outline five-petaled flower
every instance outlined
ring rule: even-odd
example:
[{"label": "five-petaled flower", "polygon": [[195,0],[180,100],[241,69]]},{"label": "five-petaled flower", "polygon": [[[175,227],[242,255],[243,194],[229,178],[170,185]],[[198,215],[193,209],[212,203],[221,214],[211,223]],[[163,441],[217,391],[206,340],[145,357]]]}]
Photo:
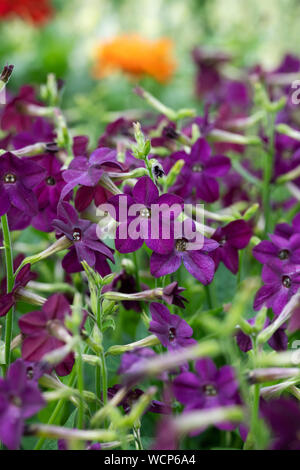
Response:
[{"label": "five-petaled flower", "polygon": [[107,262],[107,258],[114,262],[113,250],[106,246],[98,237],[96,224],[84,219],[80,219],[74,207],[70,204],[66,202],[61,202],[58,208],[58,218],[54,220],[52,225],[60,234],[64,234],[73,244],[64,258],[62,263],[65,270],[69,273],[79,272],[83,270],[81,262],[86,261],[89,266],[93,267],[102,275],[106,275],[110,273],[110,268]]},{"label": "five-petaled flower", "polygon": [[168,308],[161,304],[157,303],[151,303],[150,310],[152,317],[149,330],[152,333],[156,335],[164,347],[171,349],[175,349],[191,345],[197,342],[192,338],[193,330],[184,319],[176,315],[172,315],[169,311]]}]

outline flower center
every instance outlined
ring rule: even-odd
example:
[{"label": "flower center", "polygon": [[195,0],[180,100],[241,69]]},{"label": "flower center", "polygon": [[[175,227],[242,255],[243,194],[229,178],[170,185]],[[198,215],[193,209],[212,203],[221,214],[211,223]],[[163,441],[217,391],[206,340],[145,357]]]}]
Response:
[{"label": "flower center", "polygon": [[12,394],[9,398],[10,403],[16,406],[17,407],[21,407],[22,405],[22,400],[20,399],[21,398]]},{"label": "flower center", "polygon": [[150,216],[150,211],[146,208],[142,209],[140,212],[140,216],[143,218],[149,218]]},{"label": "flower center", "polygon": [[175,340],[176,336],[176,329],[172,327],[172,328],[169,329],[169,341],[172,342]]},{"label": "flower center", "polygon": [[54,186],[56,184],[56,180],[51,176],[50,175],[47,179],[46,177],[46,181],[47,185],[52,186]]},{"label": "flower center", "polygon": [[181,240],[177,240],[176,245],[176,250],[180,252],[182,252],[186,251],[187,245],[187,241],[184,239],[179,239]]},{"label": "flower center", "polygon": [[287,288],[290,288],[292,284],[291,278],[288,276],[283,276],[282,279],[282,285]]},{"label": "flower center", "polygon": [[220,247],[222,247],[226,244],[227,240],[225,236],[223,236],[219,242]]},{"label": "flower center", "polygon": [[12,184],[16,182],[17,178],[15,177],[17,176],[11,173],[7,173],[4,177],[4,182],[8,184]]},{"label": "flower center", "polygon": [[32,380],[34,376],[34,372],[32,367],[28,367],[27,372],[27,378],[30,380]]},{"label": "flower center", "polygon": [[278,257],[281,260],[287,260],[289,258],[290,254],[289,250],[284,249],[279,252]]},{"label": "flower center", "polygon": [[202,172],[203,170],[203,165],[199,164],[195,164],[192,168],[193,172]]},{"label": "flower center", "polygon": [[204,386],[204,391],[205,395],[210,396],[215,396],[217,395],[217,391],[215,387],[213,385],[209,384]]},{"label": "flower center", "polygon": [[81,241],[82,235],[81,230],[79,228],[75,228],[73,232],[72,237],[75,242]]}]

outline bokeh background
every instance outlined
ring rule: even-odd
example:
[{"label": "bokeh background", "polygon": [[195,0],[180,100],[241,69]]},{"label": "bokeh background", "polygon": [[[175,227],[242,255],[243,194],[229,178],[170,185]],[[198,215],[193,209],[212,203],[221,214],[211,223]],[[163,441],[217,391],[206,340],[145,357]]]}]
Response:
[{"label": "bokeh background", "polygon": [[[262,62],[267,69],[276,66],[286,52],[300,54],[299,30],[300,0],[83,0],[49,0],[53,10],[51,17],[41,24],[34,24],[25,14],[25,19],[13,14],[0,19],[0,55],[2,64],[7,62],[15,64],[15,71],[10,86],[13,90],[25,83],[43,83],[48,73],[53,72],[66,83],[63,100],[63,106],[75,132],[86,133],[95,141],[114,114],[125,109],[135,109],[145,106],[131,91],[137,79],[121,73],[115,73],[100,79],[93,77],[92,72],[95,62],[95,50],[99,44],[123,33],[137,33],[149,39],[170,38],[173,43],[173,54],[177,67],[172,79],[162,85],[149,76],[138,80],[145,87],[166,103],[175,107],[201,107],[201,103],[195,99],[194,89],[195,65],[191,58],[191,50],[196,46],[214,48],[233,54],[233,65],[250,67]],[[40,0],[0,0],[0,16],[2,4],[18,4],[19,9],[28,4],[38,4]]]}]

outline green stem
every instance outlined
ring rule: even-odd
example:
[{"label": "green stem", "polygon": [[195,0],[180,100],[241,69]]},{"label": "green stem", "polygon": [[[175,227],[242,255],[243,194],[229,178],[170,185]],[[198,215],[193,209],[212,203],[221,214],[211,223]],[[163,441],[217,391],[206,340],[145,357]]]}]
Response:
[{"label": "green stem", "polygon": [[[106,361],[103,349],[102,347],[99,357],[102,365],[96,367],[96,392],[99,400],[101,396],[101,381],[102,383],[102,399],[105,406],[108,398],[107,391],[108,386],[107,383],[107,372]],[[98,296],[97,309],[97,324],[100,331],[102,334],[102,303],[101,292]]]},{"label": "green stem", "polygon": [[[64,407],[66,400],[67,399],[63,399],[58,402],[51,415],[47,423],[49,425],[51,425],[55,423],[57,418],[62,411]],[[75,383],[76,379],[75,372],[76,374],[76,369],[74,368],[70,376],[67,387],[73,387]],[[41,450],[46,439],[47,438],[43,437],[38,440],[38,441],[35,447],[34,446],[34,450]],[[55,424],[59,424],[59,421],[58,423]]]},{"label": "green stem", "polygon": [[77,427],[80,429],[83,429],[84,421],[84,404],[83,406],[84,401],[83,397],[84,387],[83,368],[83,364],[80,343],[77,350],[78,356],[76,361],[77,377],[77,383],[78,389],[80,396],[80,401],[78,411]]},{"label": "green stem", "polygon": [[[97,325],[100,331],[102,330],[102,304],[101,293],[98,293],[97,307],[96,316]],[[101,398],[101,368],[98,364],[96,367],[95,373],[96,391],[96,395],[100,400]]]},{"label": "green stem", "polygon": [[207,300],[208,307],[211,311],[213,308],[213,304],[210,290],[210,286],[208,285],[205,286],[206,301]]},{"label": "green stem", "polygon": [[102,384],[103,402],[104,405],[106,405],[108,400],[108,395],[107,391],[108,387],[107,380],[107,370],[105,357],[103,351],[100,355],[101,365]]},{"label": "green stem", "polygon": [[[1,217],[5,254],[6,264],[7,288],[7,293],[10,293],[12,291],[14,284],[13,259],[11,239],[10,234],[7,216],[6,214]],[[12,335],[13,322],[13,318],[14,308],[12,307],[7,314],[6,318],[5,339],[5,371],[9,367],[11,351],[10,350]]]}]

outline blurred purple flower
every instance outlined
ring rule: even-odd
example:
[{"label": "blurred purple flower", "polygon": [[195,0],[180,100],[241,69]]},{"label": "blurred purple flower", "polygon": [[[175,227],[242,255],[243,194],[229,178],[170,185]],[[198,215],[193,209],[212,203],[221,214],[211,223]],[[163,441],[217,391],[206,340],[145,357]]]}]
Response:
[{"label": "blurred purple flower", "polygon": [[[180,402],[185,405],[185,410],[200,409],[209,409],[217,407],[221,407],[235,405],[240,403],[240,399],[238,391],[238,383],[235,377],[234,370],[231,366],[223,366],[219,370],[210,358],[204,358],[195,363],[196,374],[189,372],[185,372],[176,377],[173,383],[173,388],[176,399]],[[215,426],[222,430],[231,430],[235,429],[236,425],[225,422]]]},{"label": "blurred purple flower", "polygon": [[279,399],[262,403],[262,412],[265,420],[269,425],[272,431],[273,437],[271,444],[271,450],[300,450],[300,410],[299,403],[293,399],[281,398]]},{"label": "blurred purple flower", "polygon": [[37,274],[30,271],[31,267],[31,264],[26,264],[18,273],[15,280],[13,290],[9,293],[4,293],[0,295],[0,317],[6,315],[12,307],[16,304],[18,297],[18,291],[26,286],[32,280],[36,279]]},{"label": "blurred purple flower", "polygon": [[[64,327],[65,317],[71,314],[70,304],[62,294],[54,294],[48,298],[40,311],[34,311],[24,315],[19,320],[19,326],[23,336],[22,349],[22,356],[25,361],[38,362],[42,360],[44,355],[63,346],[64,342],[52,335],[51,330],[52,325]],[[74,354],[71,353],[66,356],[63,361],[54,368],[59,376],[66,376],[71,372],[74,364]]]},{"label": "blurred purple flower", "polygon": [[28,379],[26,366],[22,359],[17,359],[10,367],[5,378],[0,378],[0,438],[4,444],[11,450],[15,450],[19,448],[24,429],[24,421],[39,412],[46,404],[35,381]]}]

